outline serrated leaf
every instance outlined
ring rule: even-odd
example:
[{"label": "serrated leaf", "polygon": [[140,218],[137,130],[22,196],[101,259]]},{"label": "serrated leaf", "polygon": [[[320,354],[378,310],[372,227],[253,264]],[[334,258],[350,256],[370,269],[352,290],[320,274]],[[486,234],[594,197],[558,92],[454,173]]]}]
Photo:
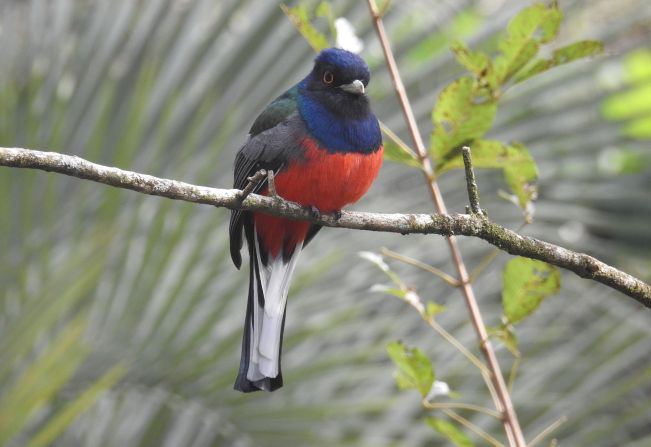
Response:
[{"label": "serrated leaf", "polygon": [[557,37],[563,17],[562,12],[560,9],[556,0],[554,0],[547,8],[547,13],[541,25],[542,34],[540,38],[540,43],[548,43]]},{"label": "serrated leaf", "polygon": [[410,348],[398,341],[390,343],[387,347],[387,351],[390,357],[399,369],[395,375],[396,381],[400,389],[409,389],[413,388],[419,391],[423,397],[428,394],[435,379],[434,369],[428,357],[419,348]]},{"label": "serrated leaf", "polygon": [[468,77],[463,77],[448,85],[441,93],[432,114],[432,120],[435,126],[431,139],[431,152],[434,159],[439,163],[447,157],[451,151],[462,144],[480,138],[491,128],[496,112],[496,102],[487,100],[480,101],[476,92],[473,79]]},{"label": "serrated leaf", "polygon": [[455,54],[457,61],[463,66],[478,77],[483,75],[490,65],[490,60],[487,54],[479,51],[472,51],[461,42],[454,42],[451,47],[451,51]]},{"label": "serrated leaf", "polygon": [[582,58],[591,57],[602,53],[604,49],[603,44],[597,41],[586,40],[577,42],[561,48],[554,51],[550,59],[540,59],[532,63],[530,67],[522,71],[516,78],[516,82],[520,82],[533,76],[548,70],[554,67],[575,61]]},{"label": "serrated leaf", "polygon": [[322,50],[331,46],[326,36],[315,28],[311,22],[309,13],[306,6],[303,4],[293,7],[289,7],[281,4],[280,6],[283,11],[306,40],[311,47],[317,52]]},{"label": "serrated leaf", "polygon": [[505,35],[500,38],[498,44],[501,54],[493,61],[497,78],[500,83],[506,82],[521,69],[537,54],[540,44],[549,42],[557,35],[562,15],[557,5],[554,3],[548,7],[543,4],[536,4],[520,11],[509,23]]},{"label": "serrated leaf", "polygon": [[507,263],[503,272],[503,282],[502,299],[504,313],[509,323],[513,324],[519,322],[533,313],[545,298],[556,293],[560,290],[560,272],[556,267],[541,261],[522,257],[516,257]]},{"label": "serrated leaf", "polygon": [[446,420],[432,417],[426,418],[426,423],[453,444],[459,447],[474,447],[474,444],[468,436],[464,433],[454,424]]}]

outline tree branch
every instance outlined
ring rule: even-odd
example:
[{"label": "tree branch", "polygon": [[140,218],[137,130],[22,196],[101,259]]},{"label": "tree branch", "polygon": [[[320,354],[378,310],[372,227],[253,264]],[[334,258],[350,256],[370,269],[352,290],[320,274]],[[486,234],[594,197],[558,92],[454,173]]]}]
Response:
[{"label": "tree branch", "polygon": [[326,226],[362,230],[408,234],[437,234],[446,236],[459,235],[480,238],[510,254],[544,261],[571,271],[581,277],[598,281],[635,299],[645,306],[651,309],[651,288],[648,284],[589,255],[572,251],[556,245],[530,237],[520,235],[485,218],[473,215],[421,214],[395,214],[342,211],[340,216],[325,213],[315,217],[309,208],[277,198],[251,194],[241,201],[241,190],[211,188],[95,164],[79,157],[52,152],[46,152],[16,148],[0,148],[0,166],[35,169],[59,173],[141,193],[190,202],[228,208],[262,212],[291,219],[306,220]]}]

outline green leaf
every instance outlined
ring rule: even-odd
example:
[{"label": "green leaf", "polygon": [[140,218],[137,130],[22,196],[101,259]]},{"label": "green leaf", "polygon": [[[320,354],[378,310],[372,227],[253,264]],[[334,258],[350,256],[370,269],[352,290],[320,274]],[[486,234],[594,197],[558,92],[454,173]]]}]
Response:
[{"label": "green leaf", "polygon": [[482,13],[476,8],[469,5],[468,7],[460,8],[458,13],[449,23],[446,27],[446,33],[452,38],[457,39],[474,35],[479,27],[480,28],[484,19],[484,14]]},{"label": "green leaf", "polygon": [[609,120],[622,120],[637,117],[642,114],[651,113],[651,82],[622,92],[619,92],[605,99],[602,106],[602,112],[605,118]]},{"label": "green leaf", "polygon": [[404,299],[407,293],[407,290],[399,288],[392,287],[384,284],[375,284],[370,288],[371,292],[376,292],[383,293],[394,296],[399,298]]},{"label": "green leaf", "polygon": [[[478,92],[485,93],[487,97],[491,97],[493,93],[498,87],[497,79],[494,72],[491,61],[487,54],[479,51],[472,51],[461,42],[452,43],[451,50],[455,55],[458,62],[471,72],[474,76],[476,82],[475,87]],[[483,87],[488,87],[489,91],[485,92],[481,91]]]},{"label": "green leaf", "polygon": [[447,420],[431,417],[426,417],[426,423],[453,444],[459,447],[472,447],[475,445],[468,436],[464,433],[455,425]]},{"label": "green leaf", "polygon": [[384,148],[384,159],[416,168],[420,168],[421,166],[417,156],[400,137],[387,127],[384,123],[380,122],[381,131],[389,138],[383,142]]},{"label": "green leaf", "polygon": [[100,395],[109,389],[125,375],[127,369],[124,363],[118,363],[108,371],[94,383],[87,388],[84,392],[62,410],[57,412],[53,418],[31,439],[27,447],[44,447],[52,444],[74,421],[78,416],[86,411],[96,402]]},{"label": "green leaf", "polygon": [[632,88],[621,92],[617,92],[605,99],[601,108],[603,116],[609,120],[630,120],[622,127],[622,134],[635,139],[651,139],[651,50],[638,50],[627,55],[624,61],[625,70],[623,77],[627,84],[632,84]]},{"label": "green leaf", "polygon": [[512,325],[508,324],[502,324],[501,326],[488,328],[489,335],[494,337],[498,339],[511,353],[514,357],[519,357],[520,354],[518,346],[518,341],[517,336],[514,331]]},{"label": "green leaf", "polygon": [[560,290],[560,272],[556,267],[541,261],[520,257],[516,257],[507,263],[503,272],[503,285],[502,298],[504,313],[509,322],[513,324],[518,322],[529,316],[541,303],[547,297],[556,293]]},{"label": "green leaf", "polygon": [[433,158],[439,163],[447,157],[451,151],[463,143],[472,141],[483,136],[491,128],[496,112],[496,102],[487,100],[481,101],[475,89],[474,80],[469,77],[463,77],[448,85],[441,93],[432,114],[432,120],[435,126],[431,139],[431,150]]},{"label": "green leaf", "polygon": [[542,36],[540,38],[540,43],[549,43],[557,37],[563,16],[556,0],[553,0],[547,8],[546,15],[541,25]]},{"label": "green leaf", "polygon": [[562,16],[555,2],[548,7],[542,4],[536,4],[521,11],[509,23],[506,34],[499,39],[498,46],[501,53],[494,61],[495,70],[500,83],[506,82],[521,69],[537,54],[540,44],[549,42],[556,37]]},{"label": "green leaf", "polygon": [[435,374],[431,362],[428,358],[420,349],[407,347],[399,341],[390,343],[387,347],[387,351],[390,357],[398,367],[395,377],[397,384],[400,389],[409,389],[413,388],[419,391],[423,397],[428,394],[435,379]]},{"label": "green leaf", "polygon": [[647,49],[640,49],[633,51],[625,56],[624,65],[626,71],[625,76],[626,81],[630,83],[635,83],[649,81],[651,80],[651,52]]},{"label": "green leaf", "polygon": [[623,134],[632,138],[639,139],[651,139],[651,116],[638,119],[632,121],[625,126],[622,131]]},{"label": "green leaf", "polygon": [[490,64],[490,60],[487,54],[479,51],[474,52],[467,48],[466,45],[458,41],[453,43],[451,47],[452,52],[456,55],[457,61],[471,72],[477,77],[486,70]]},{"label": "green leaf", "polygon": [[335,17],[332,11],[332,8],[329,1],[323,1],[320,2],[315,11],[315,16],[325,18],[328,22],[329,28],[332,38],[332,40],[336,42],[337,38],[337,33],[335,25]]},{"label": "green leaf", "polygon": [[405,151],[397,144],[393,141],[385,141],[384,144],[384,159],[393,162],[405,165],[413,168],[420,169],[420,164],[417,159],[410,153]]},{"label": "green leaf", "polygon": [[331,46],[326,36],[315,28],[311,22],[309,13],[305,4],[301,4],[295,7],[288,7],[282,4],[280,6],[283,11],[288,17],[297,29],[303,36],[312,48],[317,52]]},{"label": "green leaf", "polygon": [[77,318],[65,327],[44,353],[30,365],[27,369],[8,390],[0,402],[0,445],[3,445],[21,430],[27,422],[55,396],[75,372],[88,355],[90,349],[82,343],[81,338],[86,325],[84,320]]},{"label": "green leaf", "polygon": [[516,76],[516,82],[520,82],[533,76],[548,70],[554,67],[572,62],[582,58],[591,57],[603,53],[604,49],[603,44],[598,41],[586,40],[573,43],[554,51],[550,59],[540,59],[532,63],[529,68],[525,69]]},{"label": "green leaf", "polygon": [[537,195],[537,187],[534,183],[538,176],[538,171],[535,162],[524,145],[519,144],[515,144],[507,147],[509,147],[513,155],[511,161],[506,164],[503,171],[505,179],[511,190],[518,199],[519,204],[522,209],[526,209],[529,203],[535,199]]},{"label": "green leaf", "polygon": [[[475,9],[469,7],[460,9],[459,13],[449,22],[443,28],[429,34],[425,38],[409,49],[404,58],[407,63],[407,67],[411,67],[415,68],[424,62],[439,54],[449,46],[450,42],[465,37],[473,35],[482,24],[483,16]],[[404,27],[407,35],[413,33],[414,27],[410,20]]]},{"label": "green leaf", "polygon": [[431,302],[427,302],[426,307],[426,315],[429,317],[433,317],[441,313],[445,312],[446,308],[445,306],[437,303]]}]

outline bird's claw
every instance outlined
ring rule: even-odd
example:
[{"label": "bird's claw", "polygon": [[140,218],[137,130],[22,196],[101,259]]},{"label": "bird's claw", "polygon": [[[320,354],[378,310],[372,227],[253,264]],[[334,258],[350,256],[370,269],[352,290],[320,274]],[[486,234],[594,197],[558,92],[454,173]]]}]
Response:
[{"label": "bird's claw", "polygon": [[341,210],[337,210],[333,212],[333,216],[336,221],[340,220],[342,216],[342,212]]},{"label": "bird's claw", "polygon": [[319,220],[321,217],[321,213],[319,209],[312,205],[310,205],[309,208],[310,217],[314,220]]}]

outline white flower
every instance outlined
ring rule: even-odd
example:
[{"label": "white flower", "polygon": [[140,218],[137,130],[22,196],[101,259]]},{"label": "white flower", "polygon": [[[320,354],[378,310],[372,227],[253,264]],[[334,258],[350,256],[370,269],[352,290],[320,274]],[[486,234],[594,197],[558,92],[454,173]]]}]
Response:
[{"label": "white flower", "polygon": [[435,380],[432,385],[430,390],[427,396],[426,395],[426,400],[430,401],[434,400],[438,396],[445,396],[449,395],[450,391],[449,385],[446,382]]},{"label": "white flower", "polygon": [[357,253],[360,257],[369,261],[378,266],[382,270],[386,272],[389,271],[389,267],[385,262],[382,256],[376,253],[368,251],[364,251]]},{"label": "white flower", "polygon": [[358,54],[363,50],[364,44],[362,40],[358,38],[352,25],[346,18],[340,17],[335,20],[335,27],[337,35],[337,46],[348,51]]},{"label": "white flower", "polygon": [[422,303],[418,294],[411,290],[405,294],[405,295],[404,299],[413,306],[421,313],[422,313],[426,310],[425,309]]}]

